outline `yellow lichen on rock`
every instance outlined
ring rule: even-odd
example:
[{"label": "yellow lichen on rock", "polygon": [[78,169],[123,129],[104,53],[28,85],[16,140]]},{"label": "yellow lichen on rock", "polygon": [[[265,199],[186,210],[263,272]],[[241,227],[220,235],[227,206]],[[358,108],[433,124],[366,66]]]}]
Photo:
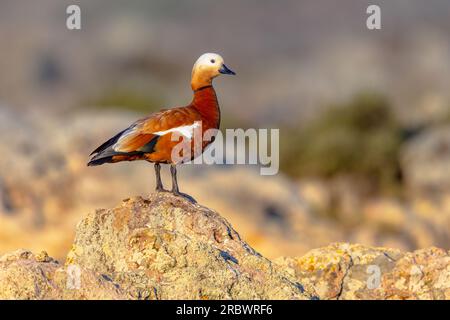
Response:
[{"label": "yellow lichen on rock", "polygon": [[168,193],[155,193],[147,199],[136,197],[125,200],[117,208],[94,210],[78,223],[75,240],[63,266],[43,251],[36,255],[26,250],[20,250],[0,256],[0,298],[9,299],[313,299],[450,299],[450,254],[444,250],[433,247],[406,253],[399,250],[380,247],[371,247],[358,244],[338,243],[312,250],[303,256],[279,258],[273,262],[265,258],[248,245],[226,220],[215,211]]},{"label": "yellow lichen on rock", "polygon": [[352,245],[344,243],[337,243],[326,247],[312,250],[303,257],[295,258],[282,258],[275,261],[281,268],[285,268],[306,285],[313,287],[322,299],[448,299],[450,295],[450,254],[444,250],[432,247],[408,253],[404,253],[398,250],[383,248],[368,247],[360,245]]},{"label": "yellow lichen on rock", "polygon": [[[77,228],[74,250],[78,253],[69,253],[68,263],[77,264],[99,273],[108,275],[113,281],[136,298],[185,299],[270,299],[307,299],[312,297],[311,293],[306,292],[299,282],[289,278],[288,274],[274,269],[271,262],[259,254],[240,238],[238,234],[225,219],[212,210],[167,193],[156,193],[145,199],[138,197],[129,199],[116,208],[94,212],[87,216]],[[149,296],[146,292],[155,293]]]}]

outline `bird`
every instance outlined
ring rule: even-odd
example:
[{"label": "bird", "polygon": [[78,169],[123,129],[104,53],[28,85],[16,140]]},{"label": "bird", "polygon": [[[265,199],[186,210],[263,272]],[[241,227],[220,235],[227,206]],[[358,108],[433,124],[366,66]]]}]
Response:
[{"label": "bird", "polygon": [[[202,133],[210,129],[219,129],[221,114],[217,97],[213,84],[213,79],[223,74],[228,75],[235,75],[236,73],[226,66],[222,57],[216,53],[204,53],[194,63],[191,75],[191,88],[193,92],[193,99],[188,106],[165,109],[138,120],[125,129],[121,131],[95,149],[90,155],[88,166],[96,166],[108,163],[115,163],[125,161],[143,160],[154,164],[157,192],[165,192],[160,173],[162,164],[169,164],[172,180],[172,187],[171,191],[174,195],[184,197],[193,202],[196,202],[191,196],[180,192],[177,179],[177,165],[193,159],[200,154],[193,153],[194,146],[191,142],[191,155],[189,159],[173,159],[172,152],[179,140],[172,141],[172,135],[192,140],[194,129],[201,124]],[[214,139],[207,141],[202,141],[201,148],[201,154]]]}]

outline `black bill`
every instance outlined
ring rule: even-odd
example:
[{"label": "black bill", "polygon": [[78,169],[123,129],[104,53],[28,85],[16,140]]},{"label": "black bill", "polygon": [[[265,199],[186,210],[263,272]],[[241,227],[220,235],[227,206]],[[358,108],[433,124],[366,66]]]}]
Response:
[{"label": "black bill", "polygon": [[236,73],[230,69],[224,64],[222,64],[222,66],[219,70],[220,73],[224,74],[235,75]]}]

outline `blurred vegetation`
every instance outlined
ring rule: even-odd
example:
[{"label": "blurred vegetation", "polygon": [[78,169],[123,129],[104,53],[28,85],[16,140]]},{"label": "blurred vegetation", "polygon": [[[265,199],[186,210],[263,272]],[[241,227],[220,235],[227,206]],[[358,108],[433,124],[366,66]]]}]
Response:
[{"label": "blurred vegetation", "polygon": [[282,132],[281,157],[281,167],[287,173],[294,176],[318,176],[330,178],[334,176],[345,174],[370,182],[377,190],[386,191],[395,191],[401,182],[401,173],[399,163],[399,151],[402,140],[402,128],[393,113],[390,105],[384,97],[375,93],[366,92],[356,95],[349,103],[331,106],[328,110],[302,130],[289,129]]},{"label": "blurred vegetation", "polygon": [[160,110],[164,104],[164,100],[162,96],[154,95],[156,94],[145,93],[138,90],[134,90],[126,88],[109,88],[93,98],[88,98],[86,102],[83,102],[82,105],[92,106],[101,109],[116,109],[127,110],[145,114]]},{"label": "blurred vegetation", "polygon": [[450,124],[450,107],[449,105],[447,113],[444,115],[442,123],[443,122],[445,124]]}]

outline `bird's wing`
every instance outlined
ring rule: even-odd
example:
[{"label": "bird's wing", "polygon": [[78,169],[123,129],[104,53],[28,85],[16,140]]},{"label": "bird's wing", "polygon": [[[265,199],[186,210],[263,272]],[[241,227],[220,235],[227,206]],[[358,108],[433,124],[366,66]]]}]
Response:
[{"label": "bird's wing", "polygon": [[127,129],[121,133],[117,140],[112,147],[114,151],[126,153],[133,152],[139,152],[150,153],[156,143],[158,138],[165,135],[173,132],[177,132],[190,138],[195,125],[195,121],[200,120],[200,116],[195,110],[188,108],[176,108],[158,112],[150,116],[137,121]]}]

